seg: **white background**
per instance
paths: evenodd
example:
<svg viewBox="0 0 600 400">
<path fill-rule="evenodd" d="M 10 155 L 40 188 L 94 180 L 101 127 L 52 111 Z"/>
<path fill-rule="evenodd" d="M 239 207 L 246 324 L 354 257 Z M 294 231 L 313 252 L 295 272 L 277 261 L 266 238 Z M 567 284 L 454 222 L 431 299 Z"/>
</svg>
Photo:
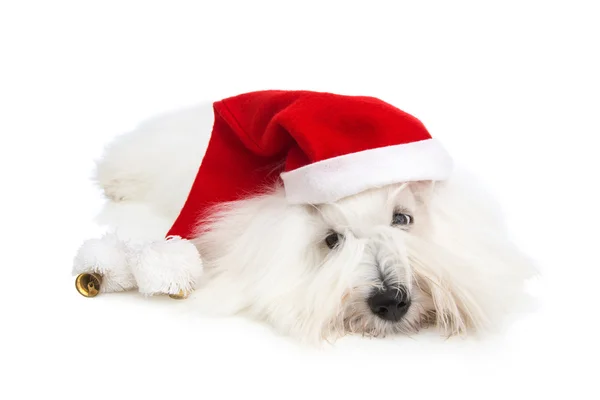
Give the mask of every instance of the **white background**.
<svg viewBox="0 0 600 400">
<path fill-rule="evenodd" d="M 3 255 L 0 296 L 0 398 L 112 399 L 239 398 L 428 399 L 598 399 L 599 238 L 598 153 L 600 94 L 599 15 L 594 1 L 425 1 L 255 2 L 102 1 L 1 1 L 0 6 L 0 217 Z M 72 257 L 82 241 L 99 233 L 91 221 L 101 204 L 100 194 L 88 181 L 94 161 L 108 140 L 157 112 L 258 89 L 308 89 L 377 96 L 421 118 L 434 136 L 443 140 L 456 159 L 478 172 L 505 207 L 514 237 L 539 263 L 542 277 L 531 285 L 539 305 L 515 321 L 502 335 L 484 340 L 440 340 L 435 334 L 389 340 L 349 338 L 325 349 L 306 349 L 273 334 L 267 327 L 240 319 L 209 320 L 195 314 L 182 303 L 164 298 L 147 300 L 135 295 L 107 295 L 88 300 L 76 293 L 70 272 Z"/>
</svg>

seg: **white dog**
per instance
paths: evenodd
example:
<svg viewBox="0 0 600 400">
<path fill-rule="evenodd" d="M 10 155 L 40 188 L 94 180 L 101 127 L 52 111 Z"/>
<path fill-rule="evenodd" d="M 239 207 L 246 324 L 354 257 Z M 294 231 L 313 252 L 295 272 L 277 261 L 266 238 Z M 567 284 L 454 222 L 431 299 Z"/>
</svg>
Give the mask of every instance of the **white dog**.
<svg viewBox="0 0 600 400">
<path fill-rule="evenodd" d="M 172 281 L 185 275 L 195 290 L 190 298 L 206 311 L 228 314 L 243 314 L 267 322 L 280 332 L 308 341 L 330 340 L 349 333 L 382 336 L 399 333 L 414 333 L 426 327 L 436 327 L 444 335 L 456 335 L 492 328 L 524 298 L 524 282 L 536 272 L 531 261 L 512 244 L 496 205 L 473 178 L 454 168 L 448 179 L 397 182 L 372 188 L 322 204 L 306 204 L 287 201 L 285 186 L 278 180 L 258 193 L 213 207 L 204 227 L 190 238 L 202 259 L 203 271 L 186 270 L 186 260 L 172 268 L 179 268 L 175 274 L 155 269 L 137 270 L 125 261 L 107 260 L 101 272 L 112 279 L 103 284 L 105 292 L 152 285 L 144 293 L 167 293 L 173 287 L 182 288 Z M 98 220 L 116 228 L 121 238 L 160 239 L 166 235 L 185 203 L 207 146 L 214 120 L 213 109 L 209 104 L 161 116 L 118 138 L 108 146 L 97 167 L 96 179 L 108 200 Z M 90 261 L 81 255 L 74 271 L 78 273 L 95 270 Z"/>
</svg>

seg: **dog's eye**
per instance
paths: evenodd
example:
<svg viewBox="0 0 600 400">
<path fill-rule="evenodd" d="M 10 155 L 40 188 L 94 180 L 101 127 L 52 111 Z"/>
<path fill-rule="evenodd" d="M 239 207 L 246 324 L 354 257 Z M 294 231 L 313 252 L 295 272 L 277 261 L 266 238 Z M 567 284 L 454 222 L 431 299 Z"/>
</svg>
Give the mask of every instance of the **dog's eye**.
<svg viewBox="0 0 600 400">
<path fill-rule="evenodd" d="M 329 249 L 334 249 L 338 244 L 340 239 L 340 235 L 336 232 L 332 232 L 325 238 L 325 242 Z"/>
<path fill-rule="evenodd" d="M 396 226 L 397 225 L 409 225 L 413 223 L 414 221 L 412 216 L 404 213 L 396 212 L 393 216 L 392 225 Z"/>
</svg>

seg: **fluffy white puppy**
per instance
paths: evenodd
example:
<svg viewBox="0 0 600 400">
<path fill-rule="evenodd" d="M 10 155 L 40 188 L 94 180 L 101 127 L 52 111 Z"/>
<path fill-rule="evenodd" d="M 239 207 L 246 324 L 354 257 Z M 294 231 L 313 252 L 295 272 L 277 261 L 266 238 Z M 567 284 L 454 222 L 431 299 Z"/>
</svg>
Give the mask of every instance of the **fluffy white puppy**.
<svg viewBox="0 0 600 400">
<path fill-rule="evenodd" d="M 307 341 L 331 340 L 349 333 L 355 333 L 379 337 L 399 333 L 414 333 L 426 327 L 436 327 L 444 335 L 456 335 L 492 328 L 524 298 L 524 282 L 536 272 L 531 262 L 511 241 L 497 206 L 476 181 L 456 168 L 449 179 L 439 182 L 426 180 L 397 183 L 367 190 L 331 203 L 313 205 L 289 203 L 281 183 L 276 183 L 255 195 L 213 207 L 205 225 L 191 240 L 202 256 L 203 274 L 188 274 L 195 290 L 189 299 L 206 311 L 224 314 L 242 314 L 267 322 L 280 332 Z M 98 220 L 116 228 L 123 237 L 163 238 L 183 207 L 208 143 L 213 121 L 212 108 L 209 104 L 160 116 L 117 138 L 108 147 L 98 164 L 95 177 L 108 201 Z M 104 291 L 134 288 L 145 278 L 132 271 L 121 272 L 122 285 L 117 284 Z M 150 279 L 163 280 L 155 286 L 170 287 L 173 276 L 155 271 Z M 85 265 L 75 272 L 93 270 Z M 110 276 L 110 266 L 102 271 Z"/>
</svg>

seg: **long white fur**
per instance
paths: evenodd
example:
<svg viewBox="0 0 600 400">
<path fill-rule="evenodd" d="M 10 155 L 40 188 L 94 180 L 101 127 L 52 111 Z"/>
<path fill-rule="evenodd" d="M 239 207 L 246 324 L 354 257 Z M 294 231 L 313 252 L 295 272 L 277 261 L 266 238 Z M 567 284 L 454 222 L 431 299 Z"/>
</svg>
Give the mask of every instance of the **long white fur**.
<svg viewBox="0 0 600 400">
<path fill-rule="evenodd" d="M 469 176 L 457 171 L 448 182 L 412 182 L 371 190 L 325 206 L 288 205 L 281 186 L 242 201 L 225 204 L 214 210 L 208 225 L 192 240 L 202 256 L 204 274 L 191 298 L 202 311 L 227 315 L 239 313 L 267 322 L 280 332 L 310 342 L 334 339 L 349 333 L 377 336 L 414 332 L 433 325 L 444 335 L 458 335 L 492 328 L 524 299 L 524 282 L 537 272 L 530 260 L 512 243 L 493 199 Z M 97 179 L 108 200 L 102 221 L 115 225 L 122 224 L 120 209 L 142 204 L 152 217 L 131 218 L 125 224 L 143 224 L 154 218 L 159 218 L 163 236 L 183 204 L 201 159 L 211 128 L 205 121 L 211 109 L 204 106 L 163 116 L 141 126 L 136 131 L 120 136 L 111 144 L 98 164 Z M 366 299 L 373 290 L 382 286 L 381 277 L 407 287 L 413 303 L 404 319 L 398 323 L 385 322 L 370 312 Z M 406 229 L 389 226 L 395 209 L 402 209 L 414 216 L 414 224 Z M 330 251 L 323 240 L 332 229 L 344 236 L 338 247 Z"/>
<path fill-rule="evenodd" d="M 127 248 L 125 244 L 118 236 L 113 233 L 107 233 L 101 237 L 86 240 L 80 247 L 75 255 L 72 273 L 76 275 L 83 273 L 97 273 L 103 276 L 102 284 L 100 288 L 100 292 L 116 292 L 129 290 L 137 287 L 136 281 L 129 266 L 128 259 Z"/>
</svg>

